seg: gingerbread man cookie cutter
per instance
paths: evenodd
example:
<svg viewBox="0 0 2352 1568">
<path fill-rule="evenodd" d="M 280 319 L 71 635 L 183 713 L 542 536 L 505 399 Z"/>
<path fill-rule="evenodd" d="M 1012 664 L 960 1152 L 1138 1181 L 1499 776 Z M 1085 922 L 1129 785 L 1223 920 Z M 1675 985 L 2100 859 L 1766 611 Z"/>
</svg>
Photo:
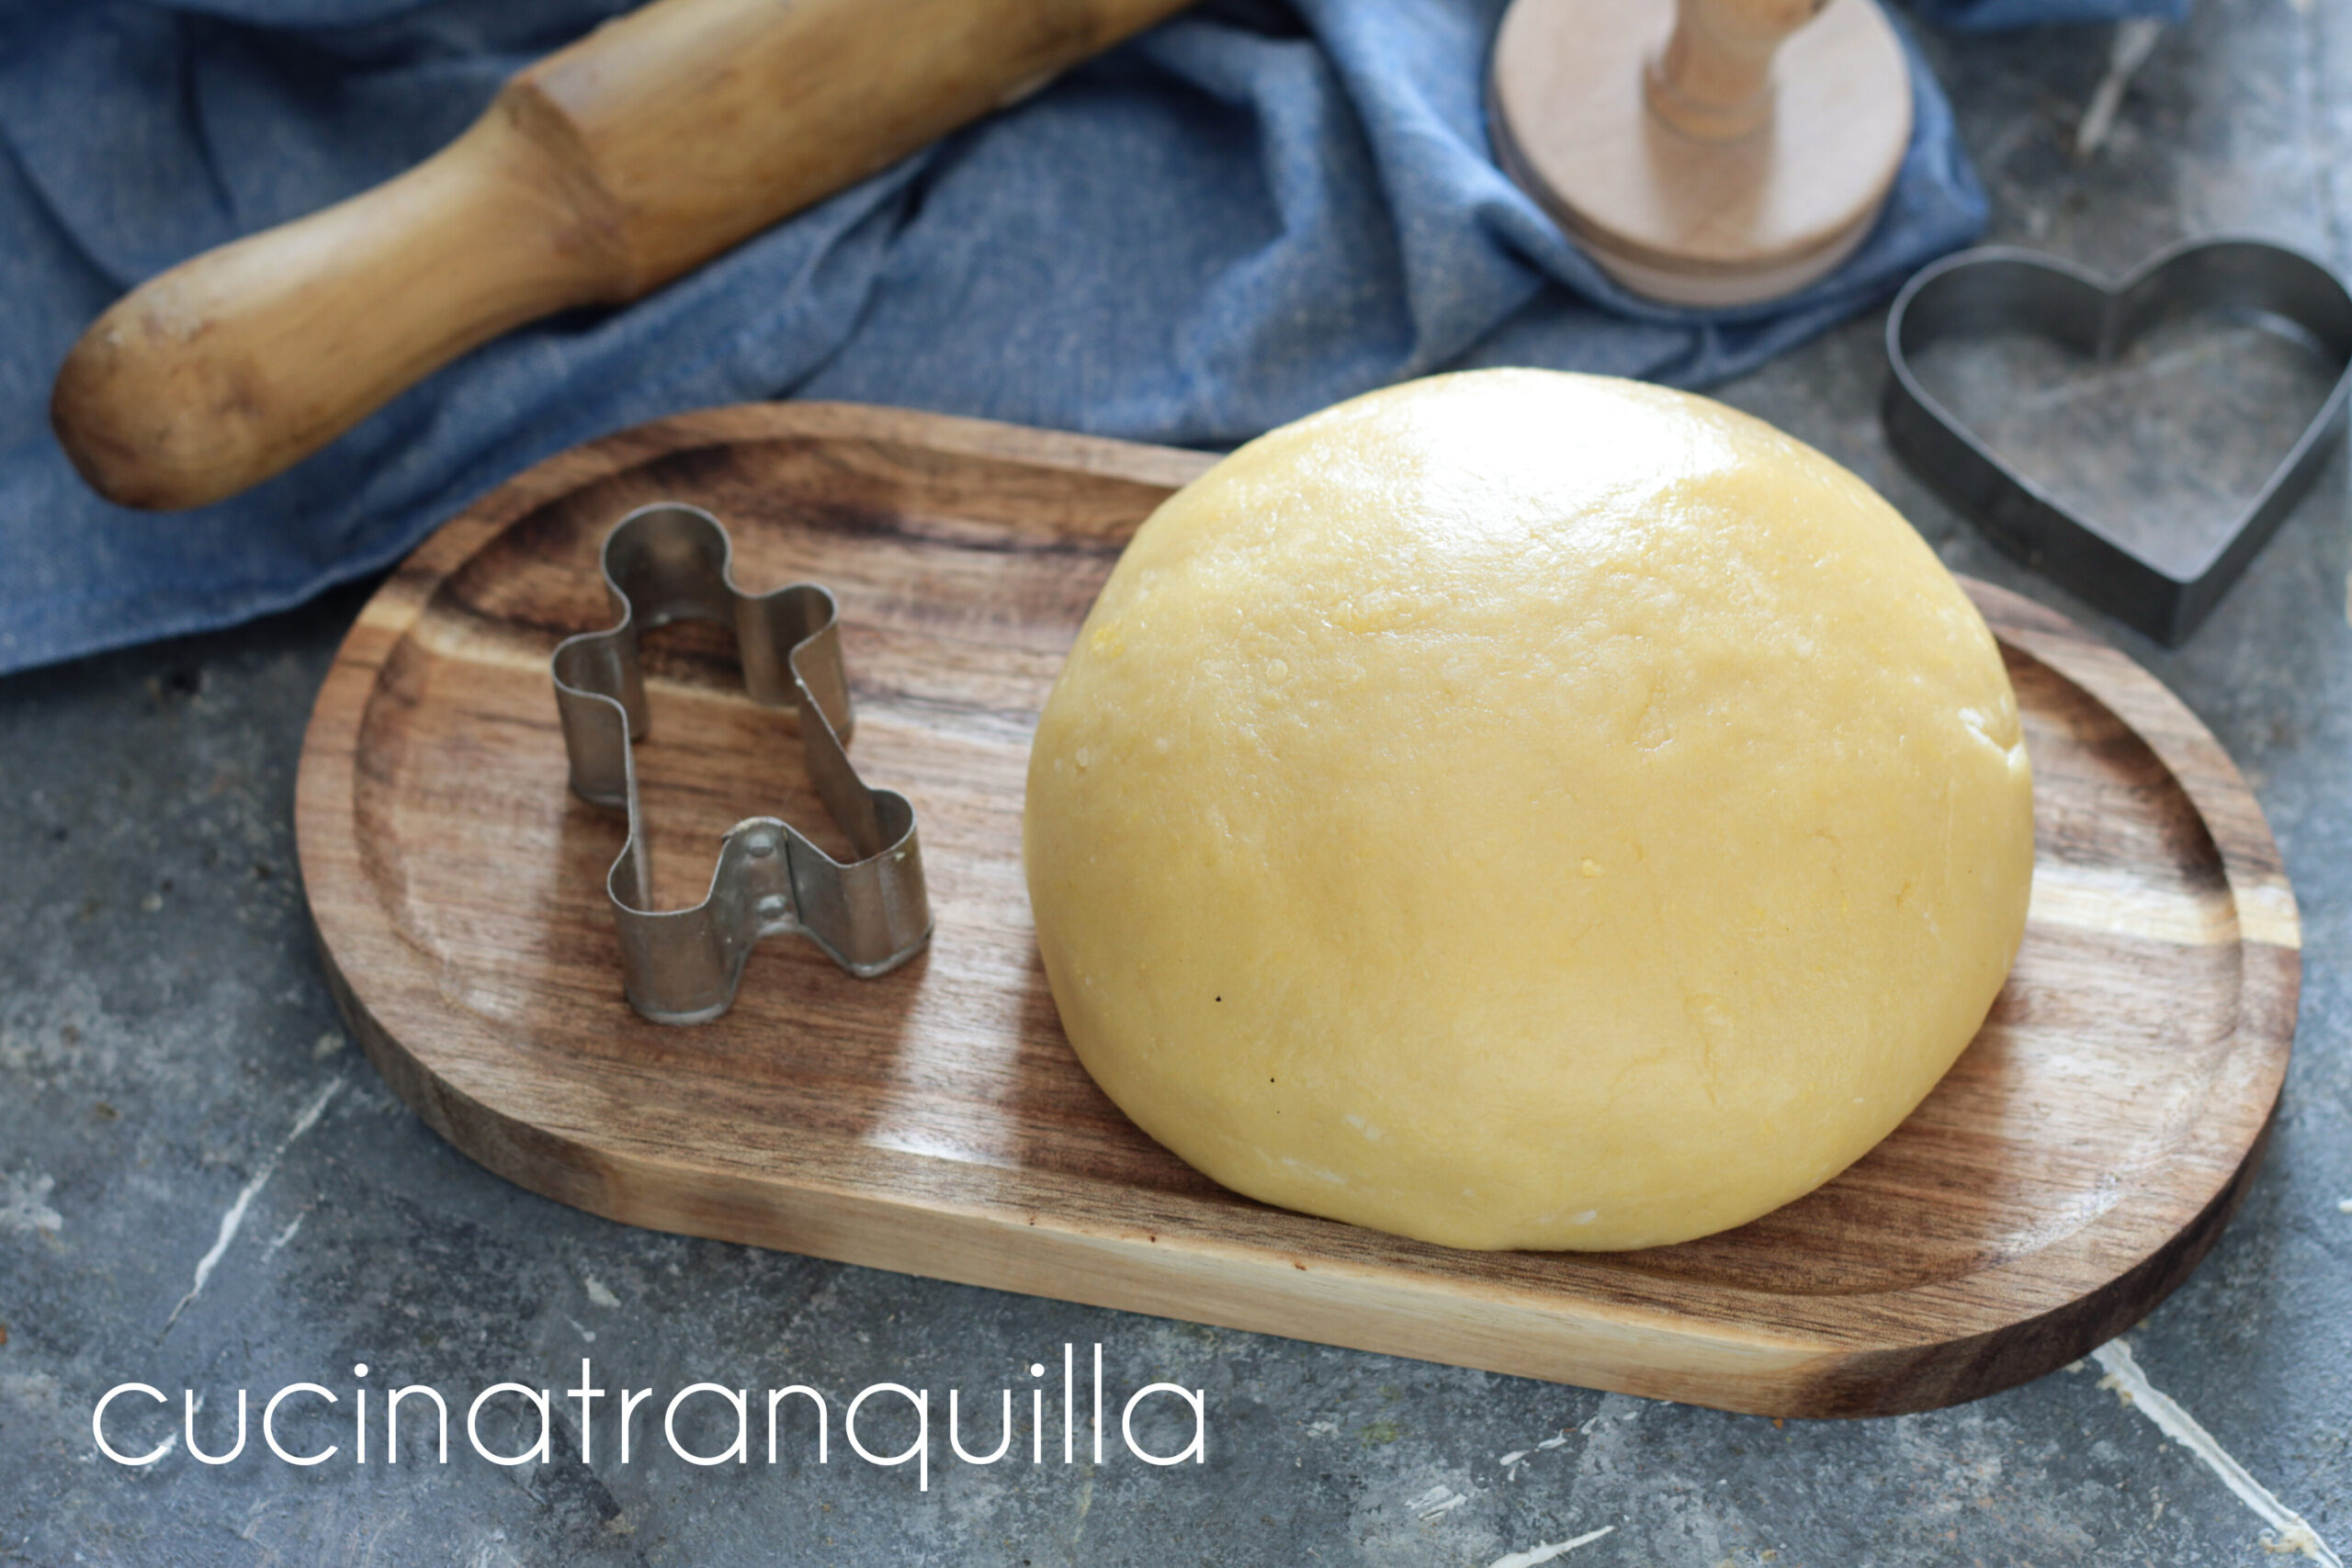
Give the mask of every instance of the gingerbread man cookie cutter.
<svg viewBox="0 0 2352 1568">
<path fill-rule="evenodd" d="M 695 1023 L 720 1016 L 733 1002 L 749 953 L 762 936 L 802 934 L 854 976 L 873 978 L 905 964 L 926 945 L 932 923 L 912 807 L 899 793 L 865 786 L 844 750 L 854 724 L 834 599 L 824 587 L 804 581 L 756 595 L 739 590 L 731 575 L 732 539 L 716 517 L 695 506 L 662 502 L 636 509 L 613 526 L 600 552 L 603 575 L 618 623 L 609 629 L 570 637 L 555 649 L 550 665 L 575 793 L 592 803 L 625 807 L 628 833 L 605 883 L 620 941 L 625 996 L 639 1013 L 661 1023 Z M 779 817 L 748 817 L 725 833 L 707 896 L 687 909 L 656 910 L 633 747 L 648 725 L 639 637 L 642 632 L 690 618 L 732 628 L 748 694 L 761 704 L 795 706 L 809 780 L 858 858 L 839 862 Z"/>
</svg>

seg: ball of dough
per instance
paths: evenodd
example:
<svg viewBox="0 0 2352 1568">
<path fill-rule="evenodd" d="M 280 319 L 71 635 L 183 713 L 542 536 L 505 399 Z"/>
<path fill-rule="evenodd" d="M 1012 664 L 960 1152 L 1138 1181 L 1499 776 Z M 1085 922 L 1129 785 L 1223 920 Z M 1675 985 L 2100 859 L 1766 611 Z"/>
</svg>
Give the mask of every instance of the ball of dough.
<svg viewBox="0 0 2352 1568">
<path fill-rule="evenodd" d="M 1761 422 L 1702 398 L 1609 378 L 1514 369 L 1442 377 L 1358 398 L 1251 442 L 1165 502 L 1138 531 L 1094 606 L 1041 717 L 1029 770 L 1023 851 L 1043 962 L 1069 1040 L 1098 1083 L 1149 1134 L 1220 1183 L 1270 1202 L 1455 1247 L 1600 1249 L 1669 1244 L 1747 1222 L 1832 1178 L 1902 1122 L 1973 1036 L 2009 969 L 2024 924 L 2033 856 L 2030 774 L 2015 698 L 1996 645 L 1972 604 L 1906 522 L 1852 473 Z"/>
</svg>

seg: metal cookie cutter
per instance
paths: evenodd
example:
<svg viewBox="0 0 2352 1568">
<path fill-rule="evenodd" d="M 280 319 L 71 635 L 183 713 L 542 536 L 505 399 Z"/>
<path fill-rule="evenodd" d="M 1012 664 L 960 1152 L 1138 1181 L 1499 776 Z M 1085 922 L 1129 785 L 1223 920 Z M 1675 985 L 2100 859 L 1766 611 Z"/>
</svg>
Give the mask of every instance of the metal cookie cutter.
<svg viewBox="0 0 2352 1568">
<path fill-rule="evenodd" d="M 912 808 L 899 793 L 865 787 L 843 749 L 854 725 L 833 598 L 824 587 L 798 582 L 759 596 L 741 592 L 731 579 L 731 538 L 716 517 L 692 505 L 661 503 L 636 509 L 614 525 L 602 547 L 602 570 L 618 625 L 565 639 L 550 660 L 574 792 L 594 804 L 626 806 L 628 837 L 607 875 L 607 889 L 620 937 L 625 992 L 633 1008 L 656 1022 L 694 1023 L 718 1017 L 731 1005 L 751 946 L 768 933 L 803 933 L 854 976 L 874 977 L 904 964 L 926 944 L 932 923 Z M 748 693 L 762 704 L 796 705 L 809 779 L 860 858 L 843 864 L 776 817 L 750 817 L 726 832 L 707 894 L 692 908 L 656 911 L 631 743 L 647 727 L 639 641 L 640 632 L 688 618 L 732 626 Z"/>
<path fill-rule="evenodd" d="M 2222 238 L 2182 243 L 2161 253 L 2116 285 L 2059 259 L 1998 246 L 1962 253 L 1925 268 L 1909 281 L 1893 306 L 1885 338 L 1892 372 L 1882 412 L 1891 443 L 1909 464 L 2006 547 L 2087 601 L 2169 646 L 2189 636 L 2311 485 L 2352 396 L 2352 293 L 2328 267 L 2297 252 L 2262 240 Z M 2274 329 L 2323 355 L 2338 367 L 2335 387 L 2295 444 L 2231 527 L 2190 570 L 2179 574 L 2140 554 L 2010 468 L 1964 428 L 1917 379 L 1907 357 L 1941 338 L 2022 328 L 2106 361 L 2158 321 L 2190 310 L 2212 310 Z"/>
</svg>

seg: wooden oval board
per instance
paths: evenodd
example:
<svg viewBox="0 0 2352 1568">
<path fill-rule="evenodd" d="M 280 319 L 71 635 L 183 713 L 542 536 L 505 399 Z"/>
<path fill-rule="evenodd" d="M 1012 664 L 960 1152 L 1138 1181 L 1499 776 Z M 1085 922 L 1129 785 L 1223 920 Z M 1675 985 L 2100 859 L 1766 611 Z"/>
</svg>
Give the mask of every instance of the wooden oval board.
<svg viewBox="0 0 2352 1568">
<path fill-rule="evenodd" d="M 2259 808 L 2211 735 L 2149 674 L 2053 613 L 1981 583 L 1969 588 L 2001 639 L 2023 707 L 2037 784 L 2038 869 L 2028 933 L 2010 984 L 1956 1068 L 1894 1135 L 1826 1188 L 1739 1230 L 1679 1247 L 1613 1255 L 1457 1252 L 1269 1208 L 1216 1188 L 1140 1134 L 1096 1089 L 1067 1046 L 1035 952 L 1018 852 L 1025 756 L 1035 714 L 1124 538 L 1166 493 L 1206 464 L 1196 455 L 890 410 L 789 403 L 709 411 L 644 426 L 547 461 L 429 538 L 365 608 L 322 690 L 300 768 L 301 870 L 331 976 L 370 1060 L 430 1125 L 491 1169 L 544 1194 L 625 1222 L 978 1284 L 1733 1409 L 1802 1416 L 1916 1411 L 1989 1393 L 2056 1368 L 2132 1323 L 2188 1274 L 2229 1217 L 2257 1162 L 2291 1043 L 2300 966 L 2296 907 Z M 730 525 L 746 587 L 816 579 L 841 600 L 864 777 L 916 803 L 938 926 L 926 955 L 879 981 L 851 979 L 804 942 L 772 938 L 752 958 L 733 1011 L 693 1029 L 649 1024 L 624 1005 L 604 880 L 622 824 L 570 795 L 547 658 L 561 636 L 610 623 L 595 562 L 604 532 L 630 507 L 661 498 L 700 502 Z M 638 751 L 659 890 L 671 905 L 700 896 L 720 832 L 742 816 L 778 811 L 812 829 L 826 821 L 801 777 L 790 716 L 747 702 L 722 643 L 676 626 L 650 639 L 651 731 Z"/>
</svg>

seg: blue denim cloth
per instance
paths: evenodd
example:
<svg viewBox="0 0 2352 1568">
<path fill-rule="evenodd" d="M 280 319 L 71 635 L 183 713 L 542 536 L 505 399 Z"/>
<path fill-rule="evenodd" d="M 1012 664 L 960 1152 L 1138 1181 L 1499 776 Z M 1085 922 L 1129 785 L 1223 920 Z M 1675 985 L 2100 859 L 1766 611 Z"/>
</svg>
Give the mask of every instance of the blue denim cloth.
<svg viewBox="0 0 2352 1568">
<path fill-rule="evenodd" d="M 545 455 L 621 426 L 685 408 L 787 396 L 870 400 L 1168 443 L 1226 446 L 1351 393 L 1451 366 L 1532 362 L 1701 386 L 1745 370 L 1887 293 L 1913 268 L 1975 234 L 1985 208 L 1938 88 L 1913 57 L 1918 126 L 1886 215 L 1867 244 L 1832 278 L 1773 305 L 1707 313 L 1656 307 L 1611 286 L 1492 164 L 1481 108 L 1482 71 L 1502 0 L 1272 0 L 1198 8 L 1064 77 L 1046 91 L 797 216 L 626 310 L 565 314 L 488 345 L 421 384 L 293 472 L 201 512 L 155 516 L 108 506 L 81 485 L 50 436 L 45 404 L 56 365 L 85 324 L 124 289 L 191 254 L 291 218 L 388 177 L 454 137 L 513 70 L 623 6 L 619 0 L 0 0 L 0 671 L 255 616 L 390 562 L 474 496 Z M 2052 17 L 2120 0 L 1944 0 Z"/>
<path fill-rule="evenodd" d="M 2056 21 L 2070 22 L 2118 21 L 2143 18 L 2176 23 L 2186 20 L 2190 0 L 2065 0 L 2054 6 L 2050 0 L 1937 0 L 1928 10 L 1940 26 L 1963 33 L 1989 32 Z"/>
</svg>

